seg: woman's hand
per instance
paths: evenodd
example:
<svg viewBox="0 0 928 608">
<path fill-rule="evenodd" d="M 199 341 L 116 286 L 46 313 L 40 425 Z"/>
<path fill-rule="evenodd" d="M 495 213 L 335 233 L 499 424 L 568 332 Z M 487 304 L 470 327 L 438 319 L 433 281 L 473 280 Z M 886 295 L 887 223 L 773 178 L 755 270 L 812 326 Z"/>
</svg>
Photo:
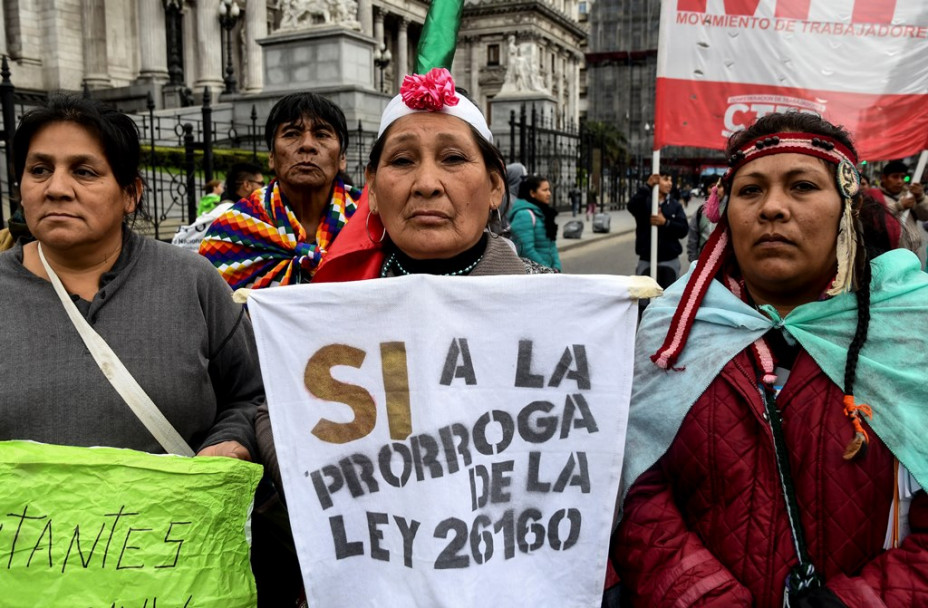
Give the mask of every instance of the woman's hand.
<svg viewBox="0 0 928 608">
<path fill-rule="evenodd" d="M 252 460 L 249 451 L 243 445 L 236 441 L 224 441 L 201 449 L 196 456 L 213 456 L 234 458 L 250 462 Z"/>
</svg>

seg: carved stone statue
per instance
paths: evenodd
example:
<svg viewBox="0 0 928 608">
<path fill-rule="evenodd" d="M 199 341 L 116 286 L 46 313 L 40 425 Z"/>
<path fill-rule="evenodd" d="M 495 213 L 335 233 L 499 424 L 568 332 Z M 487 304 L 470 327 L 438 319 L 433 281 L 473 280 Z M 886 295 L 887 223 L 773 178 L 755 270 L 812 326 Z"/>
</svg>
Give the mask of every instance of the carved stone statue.
<svg viewBox="0 0 928 608">
<path fill-rule="evenodd" d="M 508 40 L 508 63 L 503 86 L 499 92 L 504 93 L 524 92 L 533 91 L 546 91 L 538 66 L 535 46 L 528 41 L 517 46 L 514 35 L 509 35 Z"/>
<path fill-rule="evenodd" d="M 354 29 L 360 29 L 360 24 L 357 19 L 357 0 L 277 0 L 276 9 L 282 13 L 278 31 L 304 29 L 317 25 L 338 24 Z"/>
<path fill-rule="evenodd" d="M 356 0 L 329 0 L 331 17 L 334 23 L 340 24 L 353 29 L 360 30 L 360 23 L 358 20 L 358 4 Z"/>
</svg>

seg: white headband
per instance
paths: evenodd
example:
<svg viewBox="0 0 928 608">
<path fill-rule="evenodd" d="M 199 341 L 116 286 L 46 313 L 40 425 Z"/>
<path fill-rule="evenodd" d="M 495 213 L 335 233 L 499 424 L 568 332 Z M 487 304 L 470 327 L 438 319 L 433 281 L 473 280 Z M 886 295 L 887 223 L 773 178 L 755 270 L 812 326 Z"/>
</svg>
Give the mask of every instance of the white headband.
<svg viewBox="0 0 928 608">
<path fill-rule="evenodd" d="M 454 82 L 449 71 L 443 68 L 434 68 L 425 75 L 405 75 L 400 94 L 389 102 L 382 115 L 378 135 L 378 139 L 391 124 L 401 117 L 420 112 L 436 112 L 454 116 L 466 122 L 475 128 L 487 142 L 493 143 L 493 137 L 483 114 L 469 99 L 455 95 Z"/>
</svg>

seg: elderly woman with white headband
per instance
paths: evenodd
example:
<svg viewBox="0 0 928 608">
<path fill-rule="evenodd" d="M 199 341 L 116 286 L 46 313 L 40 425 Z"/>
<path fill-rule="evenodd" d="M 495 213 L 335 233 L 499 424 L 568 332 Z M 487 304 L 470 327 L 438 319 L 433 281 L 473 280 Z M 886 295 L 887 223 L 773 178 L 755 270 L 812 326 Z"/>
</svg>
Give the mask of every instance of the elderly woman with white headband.
<svg viewBox="0 0 928 608">
<path fill-rule="evenodd" d="M 502 238 L 485 229 L 501 202 L 506 188 L 505 162 L 492 143 L 492 135 L 482 113 L 466 98 L 456 94 L 451 74 L 445 68 L 434 68 L 425 75 L 406 75 L 400 93 L 384 109 L 377 139 L 371 151 L 366 174 L 367 187 L 358 204 L 355 220 L 347 224 L 316 272 L 313 283 L 340 282 L 417 273 L 459 276 L 552 273 L 550 269 L 516 255 L 512 247 Z M 260 449 L 267 467 L 279 482 L 279 474 L 266 405 L 259 409 L 256 421 Z"/>
<path fill-rule="evenodd" d="M 348 222 L 316 271 L 313 283 L 337 282 L 420 273 L 461 276 L 543 273 L 554 272 L 517 256 L 504 239 L 486 230 L 491 214 L 500 206 L 506 187 L 505 163 L 492 143 L 492 135 L 482 114 L 469 100 L 456 94 L 451 74 L 444 68 L 435 68 L 424 75 L 406 75 L 401 91 L 385 108 L 366 174 L 367 186 L 358 203 L 353 222 Z M 282 486 L 267 405 L 260 406 L 255 420 L 260 454 L 280 490 Z"/>
<path fill-rule="evenodd" d="M 679 281 L 645 311 L 638 334 L 635 374 L 623 476 L 623 516 L 613 536 L 611 556 L 629 606 L 928 606 L 928 498 L 921 488 L 928 485 L 928 360 L 923 337 L 928 334 L 928 281 L 913 253 L 895 248 L 900 228 L 881 205 L 860 194 L 855 152 L 847 132 L 811 114 L 787 113 L 767 115 L 728 142 L 730 168 L 723 179 L 729 198 L 725 209 L 711 196 L 705 214 L 718 224 L 686 281 Z"/>
<path fill-rule="evenodd" d="M 342 235 L 319 269 L 315 282 L 341 281 L 419 273 L 443 275 L 487 275 L 550 272 L 535 263 L 518 257 L 508 243 L 485 228 L 496 213 L 506 190 L 506 169 L 483 114 L 470 100 L 456 93 L 451 75 L 445 68 L 434 68 L 425 75 L 406 75 L 399 95 L 392 99 L 383 113 L 377 139 L 371 151 L 366 173 L 368 209 L 358 206 L 364 220 Z"/>
</svg>

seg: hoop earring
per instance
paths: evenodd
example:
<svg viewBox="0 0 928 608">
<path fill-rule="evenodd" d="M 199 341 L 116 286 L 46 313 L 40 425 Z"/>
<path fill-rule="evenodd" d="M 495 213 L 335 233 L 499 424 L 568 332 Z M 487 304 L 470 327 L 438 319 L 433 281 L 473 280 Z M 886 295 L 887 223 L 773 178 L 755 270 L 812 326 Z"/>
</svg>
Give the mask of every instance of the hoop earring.
<svg viewBox="0 0 928 608">
<path fill-rule="evenodd" d="M 365 230 L 368 237 L 371 242 L 376 245 L 381 243 L 384 241 L 386 234 L 386 229 L 384 226 L 382 234 L 379 240 L 375 241 L 372 237 L 369 228 L 369 220 L 373 212 L 369 211 L 365 223 Z"/>
<path fill-rule="evenodd" d="M 493 211 L 496 213 L 497 217 L 497 222 L 498 224 L 502 229 L 503 223 L 501 216 L 500 208 L 496 207 Z"/>
</svg>

